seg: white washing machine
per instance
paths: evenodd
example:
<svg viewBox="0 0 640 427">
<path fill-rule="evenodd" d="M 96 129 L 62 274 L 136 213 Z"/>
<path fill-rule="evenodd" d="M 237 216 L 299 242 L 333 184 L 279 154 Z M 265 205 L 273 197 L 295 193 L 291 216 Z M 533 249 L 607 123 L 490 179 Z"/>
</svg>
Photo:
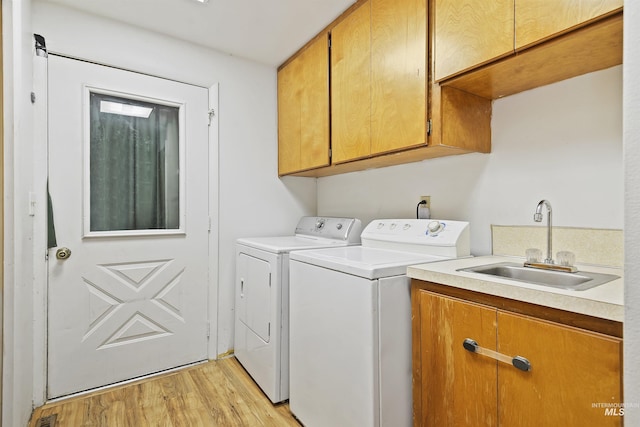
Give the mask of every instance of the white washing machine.
<svg viewBox="0 0 640 427">
<path fill-rule="evenodd" d="M 319 248 L 336 247 L 359 244 L 362 227 L 360 220 L 352 218 L 310 217 L 302 217 L 298 223 L 293 236 L 242 238 L 237 240 L 236 253 L 235 332 L 235 341 L 234 350 L 235 356 L 273 403 L 281 402 L 289 398 L 289 368 L 288 364 L 289 348 L 289 252 L 293 250 Z"/>
<path fill-rule="evenodd" d="M 406 275 L 406 266 L 470 256 L 469 224 L 465 222 L 438 220 L 373 220 L 361 233 L 362 246 L 298 251 L 290 254 L 290 410 L 306 427 L 368 427 L 379 426 L 400 427 L 412 425 L 412 384 L 410 280 Z"/>
</svg>

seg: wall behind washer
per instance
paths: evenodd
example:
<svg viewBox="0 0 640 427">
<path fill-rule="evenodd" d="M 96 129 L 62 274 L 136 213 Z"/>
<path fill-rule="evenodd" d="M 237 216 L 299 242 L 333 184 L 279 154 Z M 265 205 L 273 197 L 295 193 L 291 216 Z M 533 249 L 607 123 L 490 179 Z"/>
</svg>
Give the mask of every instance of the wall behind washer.
<svg viewBox="0 0 640 427">
<path fill-rule="evenodd" d="M 489 254 L 491 250 L 490 225 L 534 225 L 533 216 L 537 203 L 546 198 L 552 203 L 554 225 L 621 229 L 623 225 L 622 88 L 622 66 L 617 66 L 494 101 L 492 121 L 492 152 L 488 154 L 471 154 L 428 160 L 421 162 L 322 178 L 318 179 L 318 213 L 323 216 L 336 214 L 360 217 L 364 223 L 376 218 L 414 218 L 416 205 L 421 195 L 431 195 L 432 217 L 471 221 L 472 254 L 477 255 Z"/>
</svg>

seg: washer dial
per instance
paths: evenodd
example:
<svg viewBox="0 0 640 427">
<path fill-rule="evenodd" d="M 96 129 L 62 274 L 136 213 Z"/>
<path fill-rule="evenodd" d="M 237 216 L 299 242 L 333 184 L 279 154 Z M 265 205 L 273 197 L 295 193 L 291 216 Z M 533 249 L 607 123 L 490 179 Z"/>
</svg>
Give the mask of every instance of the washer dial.
<svg viewBox="0 0 640 427">
<path fill-rule="evenodd" d="M 437 221 L 432 221 L 428 223 L 427 228 L 428 229 L 428 233 L 435 236 L 443 230 L 445 225 L 439 221 L 435 220 Z"/>
</svg>

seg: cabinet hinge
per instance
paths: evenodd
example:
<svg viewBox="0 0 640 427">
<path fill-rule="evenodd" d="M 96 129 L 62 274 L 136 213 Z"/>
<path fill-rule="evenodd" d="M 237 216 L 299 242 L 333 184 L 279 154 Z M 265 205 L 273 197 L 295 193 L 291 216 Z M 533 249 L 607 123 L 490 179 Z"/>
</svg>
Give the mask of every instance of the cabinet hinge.
<svg viewBox="0 0 640 427">
<path fill-rule="evenodd" d="M 432 121 L 433 120 L 429 119 L 427 121 L 427 136 L 430 136 L 432 131 Z"/>
<path fill-rule="evenodd" d="M 333 149 L 329 148 L 328 153 L 329 158 L 331 161 L 332 157 L 332 150 Z"/>
<path fill-rule="evenodd" d="M 270 329 L 271 325 L 269 321 L 268 326 L 268 337 L 270 337 L 271 330 Z"/>
<path fill-rule="evenodd" d="M 269 273 L 269 287 L 271 287 L 272 275 L 273 274 Z"/>
<path fill-rule="evenodd" d="M 211 327 L 211 323 L 209 322 L 207 322 L 207 338 L 210 338 Z"/>
<path fill-rule="evenodd" d="M 212 122 L 213 118 L 214 116 L 215 118 L 215 110 L 213 109 L 209 109 L 208 112 L 208 125 L 210 126 Z"/>
</svg>

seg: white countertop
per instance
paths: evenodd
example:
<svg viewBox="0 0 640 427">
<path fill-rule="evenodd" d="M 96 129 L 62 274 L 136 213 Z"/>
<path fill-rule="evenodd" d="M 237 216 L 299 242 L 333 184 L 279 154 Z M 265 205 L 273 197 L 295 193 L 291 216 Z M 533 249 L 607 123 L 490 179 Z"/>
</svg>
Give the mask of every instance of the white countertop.
<svg viewBox="0 0 640 427">
<path fill-rule="evenodd" d="M 596 287 L 582 291 L 573 291 L 526 283 L 498 277 L 488 276 L 484 274 L 461 271 L 457 271 L 458 269 L 502 262 L 524 263 L 524 258 L 501 256 L 481 256 L 415 265 L 407 268 L 407 275 L 411 278 L 521 301 L 620 322 L 624 321 L 624 294 L 622 269 L 588 265 L 576 265 L 579 271 L 613 274 L 621 277 L 620 278 Z"/>
</svg>

